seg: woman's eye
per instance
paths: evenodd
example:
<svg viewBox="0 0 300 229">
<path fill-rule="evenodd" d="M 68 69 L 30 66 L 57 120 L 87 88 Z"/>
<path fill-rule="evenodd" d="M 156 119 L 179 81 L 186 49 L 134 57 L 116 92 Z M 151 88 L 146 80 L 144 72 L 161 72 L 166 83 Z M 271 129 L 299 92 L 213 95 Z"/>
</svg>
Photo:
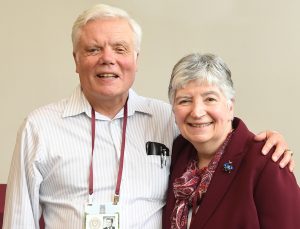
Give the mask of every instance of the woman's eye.
<svg viewBox="0 0 300 229">
<path fill-rule="evenodd" d="M 191 100 L 182 100 L 178 101 L 178 104 L 182 105 L 180 104 L 186 104 Z"/>
</svg>

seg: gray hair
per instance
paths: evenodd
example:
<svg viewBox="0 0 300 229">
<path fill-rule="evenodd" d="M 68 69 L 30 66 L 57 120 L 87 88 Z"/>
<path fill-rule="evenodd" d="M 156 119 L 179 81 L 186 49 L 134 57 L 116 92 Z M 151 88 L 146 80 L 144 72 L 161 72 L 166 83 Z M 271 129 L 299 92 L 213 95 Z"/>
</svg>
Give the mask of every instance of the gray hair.
<svg viewBox="0 0 300 229">
<path fill-rule="evenodd" d="M 182 88 L 191 81 L 195 80 L 199 80 L 214 85 L 218 86 L 223 93 L 227 100 L 228 104 L 231 104 L 234 99 L 235 92 L 233 87 L 233 83 L 231 77 L 231 72 L 224 61 L 219 57 L 215 55 L 211 54 L 204 54 L 194 53 L 186 56 L 179 60 L 174 67 L 172 71 L 169 87 L 168 94 L 170 102 L 173 106 L 176 90 Z"/>
<path fill-rule="evenodd" d="M 135 50 L 138 54 L 140 51 L 141 41 L 142 35 L 142 31 L 140 26 L 135 20 L 131 18 L 127 12 L 119 8 L 118 8 L 103 4 L 98 4 L 80 14 L 74 23 L 72 29 L 72 36 L 73 50 L 75 50 L 77 45 L 80 29 L 86 24 L 90 21 L 101 19 L 114 18 L 125 19 L 131 27 L 134 34 Z"/>
</svg>

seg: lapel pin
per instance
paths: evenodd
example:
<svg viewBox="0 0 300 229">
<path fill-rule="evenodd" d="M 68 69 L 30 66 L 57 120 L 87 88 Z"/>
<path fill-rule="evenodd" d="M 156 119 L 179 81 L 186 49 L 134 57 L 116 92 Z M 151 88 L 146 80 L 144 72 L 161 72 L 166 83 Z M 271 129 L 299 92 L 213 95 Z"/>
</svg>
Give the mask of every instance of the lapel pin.
<svg viewBox="0 0 300 229">
<path fill-rule="evenodd" d="M 230 161 L 226 163 L 224 163 L 223 168 L 225 172 L 229 173 L 234 170 L 234 166 L 233 166 L 231 161 Z"/>
</svg>

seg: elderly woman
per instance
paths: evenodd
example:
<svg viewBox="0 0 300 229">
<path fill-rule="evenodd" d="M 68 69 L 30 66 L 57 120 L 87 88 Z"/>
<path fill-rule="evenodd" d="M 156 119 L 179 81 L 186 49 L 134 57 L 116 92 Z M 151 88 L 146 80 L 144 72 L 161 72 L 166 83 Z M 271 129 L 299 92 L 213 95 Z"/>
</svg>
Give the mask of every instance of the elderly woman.
<svg viewBox="0 0 300 229">
<path fill-rule="evenodd" d="M 255 141 L 254 134 L 249 131 L 243 121 L 234 117 L 234 91 L 230 71 L 224 62 L 219 57 L 209 54 L 204 55 L 192 54 L 181 59 L 175 66 L 173 70 L 169 87 L 169 97 L 181 135 L 174 141 L 173 148 L 171 170 L 167 201 L 163 214 L 163 228 L 180 229 L 184 228 L 195 229 L 241 228 L 245 229 L 266 228 L 295 228 L 300 229 L 300 192 L 295 177 L 287 168 L 281 169 L 270 158 L 271 153 L 265 157 L 259 156 L 264 143 Z"/>
</svg>

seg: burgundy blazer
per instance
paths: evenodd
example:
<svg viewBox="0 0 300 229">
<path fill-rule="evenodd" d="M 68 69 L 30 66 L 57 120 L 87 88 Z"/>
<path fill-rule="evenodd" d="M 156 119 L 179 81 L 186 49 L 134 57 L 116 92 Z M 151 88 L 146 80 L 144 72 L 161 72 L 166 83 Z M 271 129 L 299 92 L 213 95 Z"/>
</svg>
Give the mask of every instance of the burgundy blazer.
<svg viewBox="0 0 300 229">
<path fill-rule="evenodd" d="M 6 188 L 6 184 L 0 184 L 0 228 L 2 228 L 3 220 L 4 209 L 5 199 Z"/>
<path fill-rule="evenodd" d="M 196 214 L 192 219 L 190 229 L 217 229 L 221 228 L 240 229 L 254 229 L 258 228 L 279 229 L 300 229 L 300 190 L 293 173 L 289 172 L 287 168 L 282 169 L 270 159 L 272 152 L 265 156 L 260 153 L 264 142 L 257 142 L 253 140 L 254 134 L 250 132 L 242 121 L 235 117 L 233 123 L 234 131 L 231 139 L 227 146 L 215 172 L 207 191 L 202 201 Z M 173 181 L 185 172 L 188 163 L 191 158 L 197 158 L 196 151 L 190 143 L 181 136 L 174 141 L 173 148 L 171 170 L 166 205 L 163 211 L 163 229 L 170 229 L 170 217 L 175 205 L 175 199 L 173 191 Z M 233 171 L 229 173 L 224 171 L 223 167 L 224 163 L 231 161 L 234 167 Z"/>
</svg>

